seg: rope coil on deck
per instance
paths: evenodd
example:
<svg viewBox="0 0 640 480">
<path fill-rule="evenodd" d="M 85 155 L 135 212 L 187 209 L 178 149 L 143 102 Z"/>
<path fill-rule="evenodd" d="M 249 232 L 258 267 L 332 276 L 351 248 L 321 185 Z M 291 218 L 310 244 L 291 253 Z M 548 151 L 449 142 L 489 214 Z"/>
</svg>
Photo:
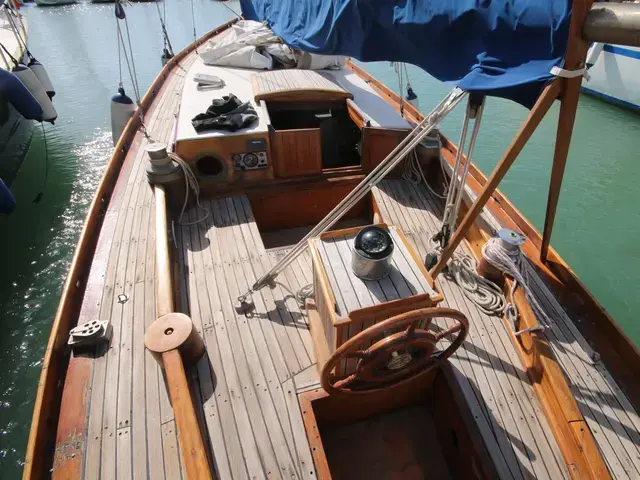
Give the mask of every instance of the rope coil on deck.
<svg viewBox="0 0 640 480">
<path fill-rule="evenodd" d="M 482 249 L 483 256 L 489 263 L 502 272 L 510 276 L 514 281 L 509 293 L 510 301 L 506 306 L 505 313 L 513 328 L 515 336 L 525 331 L 516 331 L 515 323 L 519 317 L 519 313 L 515 303 L 514 297 L 517 287 L 521 285 L 524 290 L 526 297 L 534 312 L 538 320 L 542 325 L 526 330 L 528 331 L 548 328 L 551 323 L 547 314 L 535 297 L 532 291 L 528 285 L 528 277 L 521 250 L 519 248 L 508 250 L 504 246 L 499 238 L 490 238 Z"/>
</svg>

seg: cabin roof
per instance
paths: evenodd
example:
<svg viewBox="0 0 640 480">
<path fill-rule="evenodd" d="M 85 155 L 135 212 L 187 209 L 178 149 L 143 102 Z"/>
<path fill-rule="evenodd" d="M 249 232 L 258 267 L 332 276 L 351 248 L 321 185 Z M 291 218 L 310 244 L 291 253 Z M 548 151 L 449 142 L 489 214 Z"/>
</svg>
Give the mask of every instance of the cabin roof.
<svg viewBox="0 0 640 480">
<path fill-rule="evenodd" d="M 353 94 L 347 91 L 328 77 L 314 70 L 276 70 L 270 71 L 258 72 L 252 75 L 251 80 L 255 100 L 258 102 L 262 100 L 269 101 L 306 101 L 310 100 L 319 101 L 325 101 L 349 99 L 353 99 Z"/>
<path fill-rule="evenodd" d="M 291 81 L 302 76 L 317 79 L 316 75 L 321 77 L 325 85 L 334 89 L 333 95 L 343 95 L 335 98 L 352 99 L 364 114 L 372 127 L 399 129 L 410 129 L 411 125 L 397 111 L 394 107 L 385 100 L 366 82 L 355 73 L 347 68 L 317 72 L 304 70 L 285 70 L 265 72 L 259 72 L 255 70 L 205 65 L 199 55 L 187 72 L 183 89 L 177 124 L 175 140 L 181 141 L 204 138 L 263 133 L 268 132 L 268 119 L 260 105 L 260 100 L 255 98 L 255 85 L 254 76 L 264 79 L 273 78 L 266 74 L 277 73 Z M 214 98 L 218 98 L 231 93 L 235 94 L 242 102 L 250 102 L 258 112 L 259 121 L 247 128 L 235 132 L 212 130 L 200 133 L 196 132 L 191 123 L 191 119 L 206 110 Z M 225 84 L 221 89 L 203 91 L 199 91 L 193 77 L 199 73 L 218 76 L 224 80 Z M 328 95 L 325 100 L 332 100 Z"/>
<path fill-rule="evenodd" d="M 202 138 L 219 137 L 234 135 L 243 135 L 257 133 L 266 133 L 268 129 L 266 117 L 262 113 L 258 102 L 254 101 L 251 86 L 250 77 L 254 74 L 255 70 L 205 65 L 199 55 L 187 72 L 181 97 L 176 136 L 176 140 L 186 140 Z M 200 133 L 196 132 L 191 122 L 192 118 L 201 113 L 205 112 L 213 100 L 232 93 L 243 102 L 250 102 L 257 111 L 259 120 L 247 128 L 232 132 L 220 130 L 211 130 Z M 223 87 L 215 90 L 201 91 L 197 89 L 197 83 L 194 79 L 195 75 L 200 73 L 219 77 L 226 83 Z"/>
</svg>

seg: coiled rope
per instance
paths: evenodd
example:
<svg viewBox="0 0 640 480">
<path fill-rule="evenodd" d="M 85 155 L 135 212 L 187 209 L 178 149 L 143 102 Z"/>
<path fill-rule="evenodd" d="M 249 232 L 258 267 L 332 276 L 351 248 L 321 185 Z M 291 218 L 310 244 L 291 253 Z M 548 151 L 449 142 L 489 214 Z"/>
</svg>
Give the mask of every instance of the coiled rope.
<svg viewBox="0 0 640 480">
<path fill-rule="evenodd" d="M 197 178 L 187 163 L 183 159 L 173 152 L 168 152 L 169 157 L 177 163 L 181 168 L 183 172 L 185 180 L 185 196 L 180 215 L 177 223 L 182 226 L 191 226 L 202 222 L 208 218 L 210 214 L 209 210 L 200 204 L 200 188 Z M 189 190 L 193 191 L 196 201 L 196 206 L 206 213 L 200 218 L 191 222 L 184 222 L 182 221 L 188 202 Z"/>
<path fill-rule="evenodd" d="M 483 312 L 488 315 L 501 316 L 505 313 L 507 306 L 507 302 L 502 290 L 499 286 L 476 273 L 476 264 L 474 259 L 468 255 L 456 253 L 452 257 L 447 264 L 446 276 L 451 279 L 462 288 L 464 294 Z M 439 255 L 443 252 L 440 243 L 432 239 L 431 242 L 431 249 Z"/>
<path fill-rule="evenodd" d="M 444 181 L 443 182 L 443 193 L 441 194 L 435 191 L 426 180 L 416 149 L 414 149 L 412 153 L 405 159 L 404 166 L 403 178 L 407 181 L 415 185 L 419 185 L 422 181 L 431 193 L 437 197 L 446 200 L 449 186 L 447 180 L 447 175 L 444 168 L 444 160 L 441 154 L 439 159 Z M 438 150 L 441 152 L 439 136 L 438 141 L 439 145 Z"/>
<path fill-rule="evenodd" d="M 541 330 L 550 326 L 551 322 L 549 317 L 534 295 L 528 284 L 528 276 L 525 264 L 521 250 L 517 248 L 510 250 L 505 248 L 499 238 L 492 238 L 482 247 L 482 255 L 489 263 L 499 270 L 513 279 L 513 284 L 509 293 L 510 300 L 505 309 L 505 314 L 510 322 L 516 336 L 526 331 Z M 522 287 L 529 304 L 534 312 L 537 319 L 541 325 L 524 330 L 516 331 L 516 322 L 519 317 L 519 312 L 515 304 L 514 294 L 519 285 Z"/>
</svg>

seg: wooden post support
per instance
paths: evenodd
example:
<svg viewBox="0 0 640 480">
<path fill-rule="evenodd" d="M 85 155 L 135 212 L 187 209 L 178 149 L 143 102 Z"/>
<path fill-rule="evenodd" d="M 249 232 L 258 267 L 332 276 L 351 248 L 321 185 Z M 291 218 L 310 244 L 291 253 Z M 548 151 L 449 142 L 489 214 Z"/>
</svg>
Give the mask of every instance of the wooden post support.
<svg viewBox="0 0 640 480">
<path fill-rule="evenodd" d="M 559 116 L 554 154 L 542 241 L 540 252 L 540 258 L 542 262 L 546 260 L 552 232 L 567 158 L 574 125 L 581 84 L 582 76 L 571 78 L 558 79 L 563 83 L 563 91 Z M 591 8 L 593 0 L 573 0 L 572 15 L 565 65 L 566 70 L 576 70 L 584 67 L 589 44 L 582 37 L 582 29 L 587 15 Z"/>
<path fill-rule="evenodd" d="M 546 87 L 530 112 L 528 116 L 491 175 L 482 191 L 458 227 L 434 268 L 429 273 L 434 280 L 442 271 L 455 250 L 477 218 L 488 201 L 543 118 L 561 91 L 561 82 L 556 79 Z"/>
</svg>

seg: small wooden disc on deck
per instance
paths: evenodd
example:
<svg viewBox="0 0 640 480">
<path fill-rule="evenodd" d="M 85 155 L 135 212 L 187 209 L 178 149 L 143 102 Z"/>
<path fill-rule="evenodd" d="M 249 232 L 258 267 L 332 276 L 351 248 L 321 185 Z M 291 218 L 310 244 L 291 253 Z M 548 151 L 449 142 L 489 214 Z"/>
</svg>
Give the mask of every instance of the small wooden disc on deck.
<svg viewBox="0 0 640 480">
<path fill-rule="evenodd" d="M 157 319 L 147 330 L 145 337 L 145 345 L 159 362 L 161 362 L 162 353 L 175 349 L 179 350 L 186 364 L 192 364 L 198 361 L 204 353 L 205 348 L 204 343 L 189 316 L 181 313 L 169 313 Z"/>
</svg>

